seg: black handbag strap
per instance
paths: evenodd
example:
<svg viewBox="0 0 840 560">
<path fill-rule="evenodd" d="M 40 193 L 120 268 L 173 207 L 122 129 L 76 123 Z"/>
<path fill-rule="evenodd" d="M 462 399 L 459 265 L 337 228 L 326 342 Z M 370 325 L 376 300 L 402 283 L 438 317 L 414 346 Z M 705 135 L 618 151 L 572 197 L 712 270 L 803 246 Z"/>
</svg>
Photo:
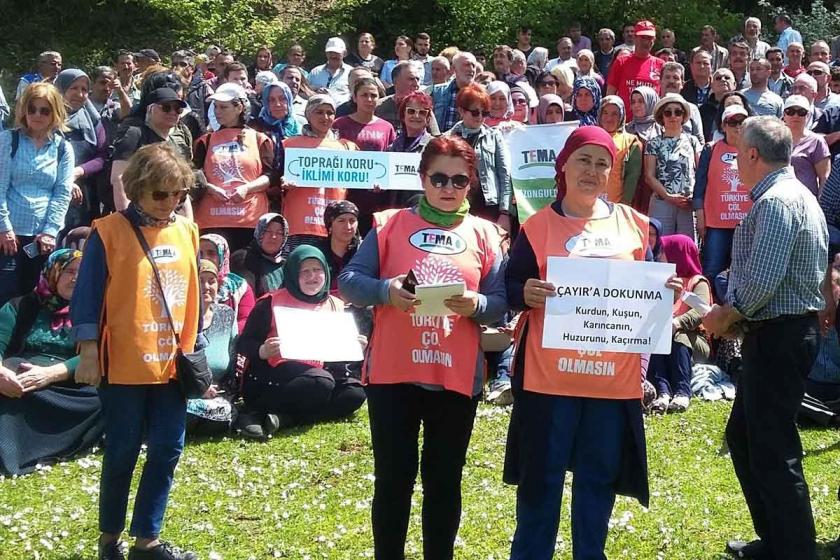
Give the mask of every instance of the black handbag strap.
<svg viewBox="0 0 840 560">
<path fill-rule="evenodd" d="M 141 246 L 145 253 L 147 259 L 153 270 L 160 293 L 163 307 L 166 312 L 168 321 L 175 338 L 176 345 L 182 352 L 179 333 L 175 329 L 173 318 L 166 299 L 158 267 L 157 266 L 151 253 L 151 249 L 140 228 L 130 217 L 123 213 L 123 216 L 128 220 L 132 227 Z"/>
</svg>

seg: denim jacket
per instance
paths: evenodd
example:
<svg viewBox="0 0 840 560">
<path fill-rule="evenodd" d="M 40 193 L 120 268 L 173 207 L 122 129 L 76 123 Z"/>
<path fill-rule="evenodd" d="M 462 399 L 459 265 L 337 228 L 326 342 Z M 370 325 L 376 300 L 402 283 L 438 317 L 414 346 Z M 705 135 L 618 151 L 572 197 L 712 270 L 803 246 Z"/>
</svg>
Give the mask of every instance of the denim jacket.
<svg viewBox="0 0 840 560">
<path fill-rule="evenodd" d="M 484 196 L 485 201 L 488 206 L 498 205 L 500 212 L 510 212 L 512 194 L 511 171 L 511 157 L 503 135 L 499 130 L 483 124 L 474 146 L 478 162 L 478 177 Z M 446 135 L 452 135 L 463 136 L 463 122 L 458 122 Z"/>
</svg>

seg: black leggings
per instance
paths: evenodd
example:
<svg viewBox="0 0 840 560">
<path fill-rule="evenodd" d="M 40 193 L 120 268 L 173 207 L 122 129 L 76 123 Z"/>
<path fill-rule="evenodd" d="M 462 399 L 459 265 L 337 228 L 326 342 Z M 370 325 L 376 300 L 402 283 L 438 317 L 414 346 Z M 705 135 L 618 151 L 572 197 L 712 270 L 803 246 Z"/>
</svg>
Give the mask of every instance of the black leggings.
<svg viewBox="0 0 840 560">
<path fill-rule="evenodd" d="M 283 414 L 290 416 L 298 423 L 309 423 L 346 417 L 354 413 L 365 402 L 365 392 L 359 380 L 351 377 L 336 375 L 324 369 L 300 362 L 288 361 L 273 367 L 267 365 L 253 366 L 245 373 L 243 387 L 243 396 L 246 408 L 260 412 Z"/>
<path fill-rule="evenodd" d="M 403 560 L 412 497 L 419 461 L 423 488 L 422 525 L 424 556 L 426 560 L 451 560 L 461 514 L 461 480 L 478 401 L 451 391 L 431 391 L 412 384 L 367 385 L 371 434 L 375 461 L 375 482 L 372 509 L 372 522 L 376 560 Z M 418 462 L 418 441 L 421 422 L 423 426 L 423 450 Z"/>
</svg>

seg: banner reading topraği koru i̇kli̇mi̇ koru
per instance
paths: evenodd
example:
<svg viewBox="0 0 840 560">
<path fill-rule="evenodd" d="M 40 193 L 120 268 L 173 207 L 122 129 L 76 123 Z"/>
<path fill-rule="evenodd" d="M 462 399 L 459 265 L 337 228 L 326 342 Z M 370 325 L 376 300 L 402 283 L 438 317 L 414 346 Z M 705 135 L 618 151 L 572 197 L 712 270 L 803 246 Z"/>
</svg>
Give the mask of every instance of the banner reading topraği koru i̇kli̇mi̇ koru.
<svg viewBox="0 0 840 560">
<path fill-rule="evenodd" d="M 512 130 L 506 137 L 512 163 L 511 176 L 518 215 L 520 223 L 524 223 L 531 215 L 556 199 L 555 172 L 555 161 L 571 132 L 577 128 L 578 122 L 569 122 L 546 125 L 534 125 Z"/>
<path fill-rule="evenodd" d="M 305 187 L 318 187 L 360 189 L 370 189 L 376 186 L 383 190 L 423 190 L 417 169 L 420 161 L 420 153 L 378 152 L 289 148 L 285 152 L 284 176 L 287 181 Z"/>
</svg>

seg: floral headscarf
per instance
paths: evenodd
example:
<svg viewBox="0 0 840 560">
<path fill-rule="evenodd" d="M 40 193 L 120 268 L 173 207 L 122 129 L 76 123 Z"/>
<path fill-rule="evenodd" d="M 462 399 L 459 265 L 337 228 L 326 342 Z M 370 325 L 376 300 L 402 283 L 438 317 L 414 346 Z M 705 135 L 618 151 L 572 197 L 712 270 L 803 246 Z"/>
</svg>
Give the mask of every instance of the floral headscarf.
<svg viewBox="0 0 840 560">
<path fill-rule="evenodd" d="M 261 254 L 267 259 L 278 264 L 282 261 L 282 250 L 288 240 L 288 234 L 289 228 L 287 220 L 281 214 L 275 213 L 266 213 L 260 217 L 254 231 L 254 237 L 260 249 Z M 284 243 L 278 251 L 276 255 L 269 255 L 262 251 L 261 241 L 269 225 L 275 221 L 279 223 L 283 226 Z"/>
<path fill-rule="evenodd" d="M 271 127 L 273 131 L 281 132 L 281 139 L 301 135 L 301 128 L 293 113 L 293 96 L 289 87 L 284 82 L 275 82 L 265 87 L 262 92 L 262 107 L 259 116 L 261 120 Z M 288 111 L 286 116 L 282 119 L 277 119 L 272 116 L 269 105 L 269 98 L 271 93 L 274 88 L 279 88 L 283 93 Z"/>
<path fill-rule="evenodd" d="M 594 78 L 587 76 L 581 76 L 575 80 L 573 84 L 572 103 L 573 114 L 580 122 L 580 126 L 598 125 L 598 115 L 601 99 L 601 89 L 598 83 Z M 593 107 L 588 111 L 584 113 L 580 112 L 577 108 L 577 101 L 578 93 L 582 88 L 590 92 L 593 98 Z"/>
<path fill-rule="evenodd" d="M 35 289 L 36 294 L 42 306 L 52 313 L 51 322 L 51 329 L 55 331 L 71 327 L 69 301 L 61 297 L 58 292 L 58 282 L 65 268 L 77 259 L 82 257 L 81 251 L 70 249 L 59 249 L 50 254 L 45 264 Z"/>
<path fill-rule="evenodd" d="M 232 297 L 238 301 L 247 289 L 247 285 L 245 279 L 236 274 L 230 272 L 230 249 L 227 241 L 223 236 L 216 234 L 204 234 L 199 239 L 208 241 L 214 245 L 216 249 L 219 263 L 217 273 L 219 286 L 217 300 L 222 303 L 226 302 Z"/>
</svg>

